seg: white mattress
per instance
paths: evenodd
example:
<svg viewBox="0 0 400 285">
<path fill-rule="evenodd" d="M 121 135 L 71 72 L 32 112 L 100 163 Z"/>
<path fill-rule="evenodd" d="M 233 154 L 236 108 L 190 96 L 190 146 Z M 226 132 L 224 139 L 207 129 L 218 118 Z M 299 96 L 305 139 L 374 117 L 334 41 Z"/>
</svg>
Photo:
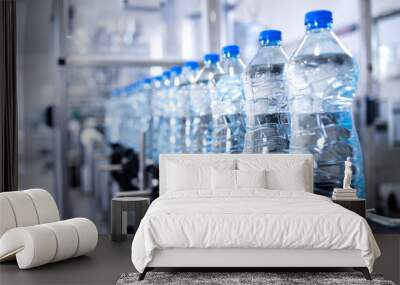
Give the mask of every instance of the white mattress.
<svg viewBox="0 0 400 285">
<path fill-rule="evenodd" d="M 154 201 L 142 221 L 134 238 L 132 246 L 132 261 L 138 272 L 143 272 L 144 268 L 152 261 L 155 250 L 174 248 L 197 248 L 201 249 L 212 248 L 281 249 L 334 249 L 359 250 L 366 265 L 371 272 L 374 261 L 381 253 L 365 219 L 354 213 L 332 202 L 328 198 L 305 192 L 249 189 L 248 191 L 236 191 L 219 197 L 213 196 L 201 196 L 195 191 L 176 192 L 167 193 Z"/>
</svg>

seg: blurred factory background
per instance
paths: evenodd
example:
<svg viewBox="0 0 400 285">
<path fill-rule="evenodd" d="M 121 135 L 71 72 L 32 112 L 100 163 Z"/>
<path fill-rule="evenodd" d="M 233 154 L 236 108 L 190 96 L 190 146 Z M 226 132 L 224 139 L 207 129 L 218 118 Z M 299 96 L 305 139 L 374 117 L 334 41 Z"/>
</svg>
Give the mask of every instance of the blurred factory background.
<svg viewBox="0 0 400 285">
<path fill-rule="evenodd" d="M 305 0 L 301 1 L 283 0 L 92 0 L 17 0 L 17 79 L 19 134 L 19 188 L 44 188 L 52 192 L 64 216 L 87 216 L 96 222 L 101 233 L 109 232 L 110 198 L 119 195 L 153 195 L 157 185 L 156 164 L 144 155 L 143 135 L 135 137 L 132 146 L 112 147 L 105 137 L 105 104 L 112 90 L 148 76 L 154 76 L 174 65 L 180 64 L 187 60 L 201 60 L 203 54 L 212 51 L 219 52 L 223 45 L 235 43 L 241 47 L 243 62 L 248 63 L 258 48 L 258 33 L 264 28 L 277 28 L 283 31 L 283 45 L 289 56 L 297 46 L 304 33 L 304 13 L 317 9 L 329 9 L 334 13 L 335 31 L 360 64 L 361 78 L 354 104 L 354 113 L 364 155 L 367 207 L 370 211 L 369 220 L 376 230 L 400 231 L 400 38 L 397 30 L 400 25 L 400 1 L 396 0 Z"/>
</svg>

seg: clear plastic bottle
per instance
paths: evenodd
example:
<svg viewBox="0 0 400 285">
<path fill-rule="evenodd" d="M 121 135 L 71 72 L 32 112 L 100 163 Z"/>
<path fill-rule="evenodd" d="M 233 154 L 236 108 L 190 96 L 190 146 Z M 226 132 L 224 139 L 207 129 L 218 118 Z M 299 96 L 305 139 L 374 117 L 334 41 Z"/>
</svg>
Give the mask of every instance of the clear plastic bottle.
<svg viewBox="0 0 400 285">
<path fill-rule="evenodd" d="M 161 76 L 153 77 L 152 83 L 151 104 L 152 115 L 151 122 L 150 140 L 151 146 L 151 156 L 154 162 L 158 163 L 159 155 L 159 151 L 158 146 L 159 136 L 160 124 L 162 120 L 163 112 L 162 99 L 163 91 L 162 86 L 163 86 L 162 82 L 163 80 Z"/>
<path fill-rule="evenodd" d="M 334 187 L 341 188 L 344 174 L 344 162 L 347 157 L 351 157 L 353 162 L 353 175 L 352 186 L 358 189 L 358 197 L 364 197 L 365 191 L 362 156 L 361 150 L 356 129 L 353 123 L 352 105 L 356 90 L 359 74 L 358 67 L 350 53 L 342 44 L 332 30 L 332 12 L 324 10 L 308 12 L 305 17 L 306 33 L 300 45 L 291 57 L 288 69 L 288 75 L 291 90 L 290 101 L 291 123 L 291 134 L 290 149 L 292 153 L 313 153 L 315 162 L 314 179 L 315 191 L 329 196 Z"/>
<path fill-rule="evenodd" d="M 162 115 L 160 121 L 159 133 L 158 140 L 158 146 L 159 154 L 166 153 L 170 153 L 170 140 L 169 142 L 170 134 L 170 119 L 172 114 L 169 103 L 169 94 L 171 86 L 171 72 L 168 70 L 162 73 L 162 85 L 160 94 L 162 98 L 159 98 L 161 106 L 162 111 Z"/>
<path fill-rule="evenodd" d="M 225 73 L 221 77 L 216 86 L 216 92 L 212 93 L 213 96 L 211 105 L 213 118 L 212 152 L 217 153 L 241 153 L 243 150 L 245 131 L 244 100 L 242 80 L 241 79 L 242 74 L 245 69 L 245 65 L 240 57 L 240 48 L 236 45 L 226 46 L 222 49 L 223 57 L 221 64 Z"/>
<path fill-rule="evenodd" d="M 137 91 L 140 83 L 136 82 L 125 86 L 123 94 L 120 98 L 120 103 L 118 112 L 120 117 L 120 143 L 126 147 L 130 147 L 136 151 L 139 151 L 139 140 L 140 124 L 137 123 L 141 121 L 140 120 L 138 96 Z"/>
<path fill-rule="evenodd" d="M 178 91 L 181 83 L 181 79 L 182 67 L 178 66 L 175 66 L 170 69 L 171 75 L 170 79 L 171 83 L 168 94 L 168 104 L 170 112 L 170 132 L 169 136 L 170 150 L 171 153 L 182 153 L 184 148 L 185 140 L 185 115 L 183 106 L 181 104 L 182 100 L 180 100 Z"/>
<path fill-rule="evenodd" d="M 199 71 L 200 66 L 198 62 L 194 61 L 188 61 L 183 64 L 182 71 L 180 78 L 180 85 L 178 89 L 177 102 L 178 107 L 177 108 L 181 111 L 184 118 L 184 139 L 182 147 L 182 152 L 186 153 L 190 152 L 190 148 L 191 144 L 190 135 L 191 126 L 193 119 L 190 107 L 190 94 L 191 90 Z"/>
<path fill-rule="evenodd" d="M 219 61 L 219 54 L 211 53 L 204 56 L 204 66 L 199 73 L 194 84 L 190 94 L 190 101 L 193 118 L 191 129 L 191 152 L 196 153 L 207 153 L 211 152 L 212 132 L 213 127 L 212 122 L 211 101 L 212 93 L 216 92 L 215 88 L 220 76 L 224 73 Z"/>
<path fill-rule="evenodd" d="M 105 103 L 105 132 L 107 141 L 111 144 L 118 143 L 120 139 L 119 134 L 120 129 L 119 126 L 119 121 L 120 123 L 118 108 L 120 101 L 120 95 L 122 91 L 120 88 L 116 88 L 111 91 L 111 95 L 109 99 Z"/>
<path fill-rule="evenodd" d="M 247 67 L 243 77 L 244 84 L 246 119 L 246 130 L 244 152 L 249 153 L 287 153 L 289 146 L 289 118 L 287 102 L 288 102 L 288 85 L 286 77 L 286 72 L 288 59 L 281 45 L 282 36 L 280 30 L 264 30 L 259 35 L 260 48 Z"/>
<path fill-rule="evenodd" d="M 118 142 L 119 143 L 123 145 L 127 143 L 128 139 L 127 138 L 127 134 L 124 130 L 124 126 L 126 126 L 128 122 L 124 121 L 124 120 L 127 113 L 126 106 L 128 94 L 130 93 L 130 86 L 125 86 L 127 87 L 121 87 L 120 91 L 120 95 L 119 95 L 117 108 L 118 116 L 116 127 L 118 130 L 119 137 Z"/>
<path fill-rule="evenodd" d="M 150 111 L 150 96 L 152 79 L 148 78 L 145 79 L 138 82 L 137 91 L 138 96 L 137 101 L 138 112 L 141 132 L 147 132 L 149 128 L 149 124 L 151 116 Z"/>
<path fill-rule="evenodd" d="M 141 126 L 142 124 L 142 130 L 145 134 L 145 154 L 147 158 L 151 158 L 152 157 L 151 152 L 152 151 L 151 144 L 151 121 L 152 117 L 151 110 L 151 106 L 152 88 L 153 78 L 147 78 L 143 80 L 143 82 L 141 90 L 142 104 L 142 115 L 143 113 L 142 121 Z"/>
</svg>

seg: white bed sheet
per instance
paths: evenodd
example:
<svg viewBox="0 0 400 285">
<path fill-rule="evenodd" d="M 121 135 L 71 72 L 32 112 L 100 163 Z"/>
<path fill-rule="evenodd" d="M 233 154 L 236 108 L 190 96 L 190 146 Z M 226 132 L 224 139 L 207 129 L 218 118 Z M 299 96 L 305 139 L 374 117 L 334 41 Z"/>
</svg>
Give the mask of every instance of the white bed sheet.
<svg viewBox="0 0 400 285">
<path fill-rule="evenodd" d="M 365 219 L 354 213 L 334 203 L 328 198 L 311 193 L 296 191 L 285 191 L 258 189 L 249 189 L 237 191 L 225 191 L 207 194 L 203 192 L 191 191 L 166 193 L 154 201 L 141 222 L 132 244 L 132 261 L 136 269 L 141 273 L 152 259 L 155 249 L 178 248 L 267 248 L 280 249 L 284 248 L 293 249 L 356 249 L 361 251 L 361 255 L 371 272 L 374 261 L 380 255 L 380 251 Z"/>
</svg>

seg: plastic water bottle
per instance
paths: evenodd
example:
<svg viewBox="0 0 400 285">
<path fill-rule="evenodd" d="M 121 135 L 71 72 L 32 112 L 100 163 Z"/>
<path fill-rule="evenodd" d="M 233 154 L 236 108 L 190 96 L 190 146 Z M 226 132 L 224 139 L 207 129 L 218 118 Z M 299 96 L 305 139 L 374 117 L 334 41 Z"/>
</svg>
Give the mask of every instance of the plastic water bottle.
<svg viewBox="0 0 400 285">
<path fill-rule="evenodd" d="M 236 45 L 225 46 L 222 50 L 223 58 L 222 65 L 224 72 L 216 86 L 216 92 L 212 93 L 213 96 L 211 105 L 213 118 L 212 152 L 217 153 L 241 153 L 243 150 L 245 131 L 244 100 L 242 80 L 241 79 L 242 74 L 246 67 L 240 57 L 240 48 Z"/>
<path fill-rule="evenodd" d="M 127 146 L 128 139 L 127 138 L 127 134 L 124 130 L 127 126 L 128 125 L 125 119 L 126 119 L 127 109 L 126 111 L 127 99 L 128 93 L 130 93 L 130 86 L 125 86 L 127 87 L 121 87 L 120 92 L 118 103 L 117 107 L 118 117 L 116 124 L 116 128 L 118 129 L 119 138 L 118 139 L 118 143 Z"/>
<path fill-rule="evenodd" d="M 286 75 L 287 63 L 288 59 L 284 51 L 281 46 L 281 32 L 277 30 L 264 30 L 259 35 L 259 39 L 260 47 L 257 53 L 248 66 L 243 76 L 246 105 L 246 130 L 244 152 L 249 153 L 284 153 L 288 152 L 289 144 L 289 126 L 288 101 L 288 86 Z"/>
<path fill-rule="evenodd" d="M 354 164 L 352 186 L 358 189 L 358 197 L 365 197 L 365 191 L 362 156 L 357 132 L 353 123 L 352 102 L 356 91 L 359 74 L 358 67 L 349 52 L 338 39 L 332 30 L 332 12 L 324 10 L 308 12 L 305 17 L 306 33 L 300 45 L 291 57 L 288 72 L 291 90 L 290 101 L 291 123 L 291 135 L 290 148 L 292 153 L 313 153 L 315 162 L 314 176 L 315 191 L 329 196 L 334 187 L 341 188 L 344 174 L 344 162 L 347 157 L 351 157 Z"/>
<path fill-rule="evenodd" d="M 137 112 L 139 117 L 140 127 L 141 132 L 146 132 L 149 128 L 149 124 L 151 116 L 150 111 L 150 99 L 151 85 L 152 79 L 148 78 L 145 79 L 138 82 L 137 91 L 137 106 L 138 108 Z"/>
<path fill-rule="evenodd" d="M 152 88 L 153 78 L 147 78 L 143 80 L 143 82 L 141 90 L 141 95 L 143 104 L 141 104 L 142 106 L 142 130 L 145 134 L 145 155 L 148 159 L 152 157 L 151 152 L 152 151 L 151 144 L 151 121 L 152 117 L 151 108 L 151 104 Z"/>
<path fill-rule="evenodd" d="M 162 84 L 162 80 L 163 80 L 161 76 L 157 76 L 153 78 L 152 83 L 151 106 L 152 113 L 151 124 L 150 139 L 151 147 L 150 145 L 151 151 L 151 156 L 153 160 L 157 163 L 159 158 L 159 151 L 158 146 L 159 136 L 160 124 L 162 120 L 163 113 L 162 98 L 163 93 Z"/>
<path fill-rule="evenodd" d="M 169 70 L 162 73 L 162 85 L 160 95 L 162 96 L 159 98 L 162 112 L 160 123 L 158 141 L 158 147 L 159 153 L 170 153 L 170 145 L 169 141 L 170 135 L 170 120 L 172 113 L 169 104 L 169 94 L 171 86 L 171 73 Z"/>
<path fill-rule="evenodd" d="M 185 141 L 185 110 L 182 101 L 178 92 L 180 85 L 181 79 L 182 67 L 178 66 L 175 66 L 170 69 L 171 75 L 170 79 L 171 83 L 168 94 L 168 103 L 170 114 L 170 132 L 169 136 L 170 150 L 171 153 L 182 153 L 184 149 Z"/>
<path fill-rule="evenodd" d="M 133 149 L 137 152 L 139 149 L 139 140 L 140 124 L 137 123 L 141 121 L 140 120 L 138 96 L 137 92 L 139 83 L 135 82 L 125 87 L 123 95 L 120 98 L 119 112 L 120 118 L 120 143 L 125 146 Z"/>
<path fill-rule="evenodd" d="M 223 72 L 223 70 L 219 62 L 219 55 L 217 54 L 212 53 L 204 55 L 204 66 L 199 73 L 195 83 L 191 91 L 190 100 L 191 98 L 191 108 L 193 115 L 193 120 L 191 128 L 191 151 L 194 153 L 207 153 L 211 152 L 212 129 L 213 129 L 212 123 L 211 102 L 212 93 L 216 92 L 215 88 L 218 81 Z"/>
<path fill-rule="evenodd" d="M 200 66 L 198 62 L 192 61 L 188 61 L 183 64 L 182 72 L 180 78 L 180 85 L 178 89 L 177 101 L 178 109 L 181 110 L 184 117 L 185 126 L 184 135 L 184 140 L 182 148 L 182 152 L 186 153 L 190 152 L 191 142 L 190 133 L 193 117 L 190 106 L 190 94 L 191 90 L 199 71 Z"/>
<path fill-rule="evenodd" d="M 118 109 L 119 101 L 119 97 L 122 91 L 119 87 L 111 91 L 111 95 L 109 99 L 105 103 L 105 132 L 107 141 L 111 144 L 119 143 L 119 133 L 120 129 L 119 126 L 119 122 L 120 122 Z"/>
</svg>

